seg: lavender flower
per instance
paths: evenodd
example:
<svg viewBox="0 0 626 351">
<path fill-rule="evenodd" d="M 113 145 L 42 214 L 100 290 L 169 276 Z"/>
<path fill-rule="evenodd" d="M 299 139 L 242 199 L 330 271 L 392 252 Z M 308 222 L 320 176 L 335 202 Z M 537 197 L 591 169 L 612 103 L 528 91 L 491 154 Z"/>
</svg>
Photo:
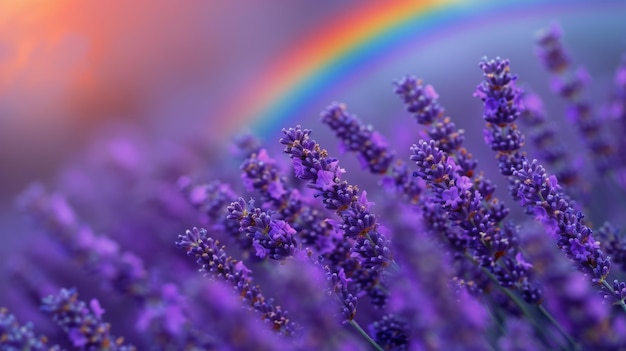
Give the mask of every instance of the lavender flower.
<svg viewBox="0 0 626 351">
<path fill-rule="evenodd" d="M 484 105 L 484 113 L 483 118 L 487 123 L 487 128 L 484 132 L 485 141 L 497 154 L 501 174 L 510 175 L 513 169 L 519 168 L 522 156 L 518 151 L 524 143 L 523 135 L 514 123 L 521 114 L 520 100 L 521 96 L 521 90 L 515 86 L 516 76 L 509 73 L 509 61 L 498 58 L 491 60 L 484 58 L 478 63 L 484 74 L 484 81 L 478 86 L 474 95 L 482 100 Z"/>
<path fill-rule="evenodd" d="M 583 274 L 578 272 L 572 272 L 570 263 L 551 242 L 551 238 L 547 236 L 533 223 L 532 227 L 528 228 L 523 239 L 523 244 L 530 259 L 538 269 L 538 274 L 546 284 L 546 298 L 543 305 L 549 310 L 554 312 L 554 317 L 570 335 L 575 336 L 582 349 L 605 350 L 612 350 L 617 349 L 623 344 L 626 336 L 621 332 L 622 328 L 623 316 L 615 312 L 611 305 L 604 303 L 603 299 L 587 281 Z"/>
<path fill-rule="evenodd" d="M 619 265 L 623 271 L 626 271 L 626 238 L 620 234 L 617 228 L 607 222 L 597 230 L 598 237 L 601 241 L 601 244 L 613 263 Z"/>
<path fill-rule="evenodd" d="M 351 249 L 355 244 L 353 239 L 342 239 L 342 234 L 335 222 L 325 217 L 327 216 L 304 200 L 298 191 L 292 188 L 280 174 L 275 162 L 263 148 L 257 154 L 253 154 L 245 160 L 242 166 L 244 184 L 248 184 L 250 188 L 258 191 L 262 200 L 267 206 L 275 209 L 277 218 L 281 218 L 289 222 L 290 226 L 295 229 L 303 245 L 313 245 L 314 251 L 322 265 L 327 266 L 331 274 L 343 271 L 350 279 L 350 288 L 357 294 L 367 293 L 372 299 L 374 306 L 380 308 L 385 305 L 388 297 L 377 274 L 370 273 L 355 259 L 360 255 L 350 255 Z M 234 210 L 233 206 L 238 207 L 236 219 L 242 216 L 245 202 L 238 205 L 233 204 L 229 209 Z M 376 260 L 368 253 L 369 247 L 369 245 L 360 247 L 362 254 L 372 260 Z M 282 193 L 277 194 L 270 190 L 280 188 Z"/>
<path fill-rule="evenodd" d="M 151 281 L 141 259 L 131 252 L 121 250 L 118 244 L 107 236 L 94 234 L 91 228 L 80 221 L 77 215 L 64 197 L 59 194 L 47 196 L 41 186 L 33 186 L 21 196 L 21 204 L 38 220 L 43 223 L 58 242 L 90 273 L 99 278 L 105 289 L 115 291 L 131 298 L 141 308 L 139 320 L 136 324 L 137 329 L 153 337 L 159 336 L 158 342 L 164 347 L 181 347 L 176 345 L 195 343 L 200 347 L 205 344 L 189 325 L 185 306 L 181 299 L 172 298 L 177 294 L 177 287 L 171 283 L 164 283 L 157 280 Z"/>
<path fill-rule="evenodd" d="M 100 277 L 101 281 L 117 290 L 134 298 L 141 300 L 146 298 L 148 289 L 147 273 L 143 266 L 142 260 L 130 252 L 121 251 L 118 244 L 107 236 L 95 234 L 90 227 L 80 222 L 76 214 L 65 198 L 60 194 L 47 195 L 41 185 L 34 185 L 22 194 L 20 201 L 22 207 L 26 210 L 46 228 L 69 254 L 78 260 L 87 270 Z"/>
<path fill-rule="evenodd" d="M 254 207 L 254 200 L 250 200 L 247 205 L 243 198 L 239 198 L 239 200 L 231 203 L 228 207 L 228 214 L 227 219 L 239 222 L 239 230 L 246 233 L 246 236 L 252 240 L 252 244 L 256 251 L 257 256 L 261 258 L 268 257 L 275 260 L 284 260 L 285 258 L 292 257 L 296 249 L 297 243 L 294 236 L 296 232 L 287 222 L 280 220 L 272 219 L 272 214 L 268 211 L 263 211 L 259 208 Z"/>
<path fill-rule="evenodd" d="M 391 175 L 387 176 L 383 179 L 383 185 L 389 189 L 409 198 L 415 204 L 424 188 L 423 184 L 415 180 L 418 178 L 408 176 L 408 171 L 406 166 L 402 161 L 397 161 L 391 171 Z M 458 231 L 451 230 L 446 214 L 437 214 L 429 209 L 436 209 L 438 206 L 428 206 L 433 204 L 427 199 L 421 202 L 422 215 L 425 217 L 432 217 L 439 216 L 440 220 L 443 224 L 438 228 L 433 228 L 438 220 L 430 221 L 426 221 L 427 227 L 433 231 L 435 235 L 440 234 L 444 235 L 442 239 L 458 253 L 464 251 L 467 243 L 461 239 L 459 241 Z M 485 193 L 492 192 L 488 182 L 478 179 L 479 185 Z M 363 144 L 354 143 L 354 149 L 362 148 L 366 148 L 367 144 L 366 140 L 362 140 Z M 450 133 L 454 132 L 454 126 L 447 118 L 446 124 Z M 357 117 L 351 116 L 350 120 L 355 124 L 361 124 Z M 484 274 L 478 270 L 474 269 L 474 275 L 479 276 L 484 279 Z M 463 242 L 462 247 L 453 247 L 460 242 Z M 503 219 L 507 212 L 500 211 Z M 460 142 L 455 148 L 460 148 Z M 429 101 L 434 104 L 434 100 L 430 99 Z M 434 92 L 431 86 L 429 91 Z M 426 109 L 427 105 L 421 106 Z M 494 210 L 494 218 L 496 214 Z M 533 291 L 529 288 L 528 291 Z"/>
<path fill-rule="evenodd" d="M 592 230 L 583 221 L 584 215 L 579 211 L 575 211 L 569 203 L 566 196 L 561 192 L 556 177 L 548 175 L 544 168 L 535 159 L 531 162 L 524 162 L 519 170 L 514 170 L 512 178 L 512 193 L 521 205 L 529 209 L 557 238 L 557 244 L 576 265 L 580 271 L 590 275 L 594 284 L 601 284 L 602 291 L 613 293 L 607 286 L 606 280 L 609 273 L 611 260 L 600 250 L 600 244 L 593 236 Z M 621 298 L 616 300 L 622 305 L 625 299 Z"/>
<path fill-rule="evenodd" d="M 212 224 L 216 224 L 221 220 L 224 215 L 224 210 L 226 206 L 236 198 L 235 193 L 228 184 L 218 181 L 213 181 L 204 185 L 192 185 L 191 180 L 187 177 L 181 177 L 178 181 L 179 188 L 184 192 L 189 203 L 205 214 Z"/>
<path fill-rule="evenodd" d="M 135 346 L 125 345 L 123 338 L 111 335 L 110 330 L 110 325 L 102 320 L 102 316 L 104 312 L 97 299 L 92 299 L 89 303 L 89 309 L 85 302 L 78 299 L 78 294 L 75 289 L 67 290 L 63 289 L 56 295 L 51 295 L 43 299 L 41 310 L 45 312 L 51 314 L 53 319 L 64 331 L 74 346 L 83 350 L 113 350 L 126 351 L 135 350 Z"/>
<path fill-rule="evenodd" d="M 512 143 L 514 147 L 502 149 L 498 147 L 510 139 L 501 134 L 496 138 L 487 141 L 498 153 L 498 158 L 504 166 L 500 167 L 501 172 L 511 179 L 511 195 L 532 213 L 552 232 L 558 237 L 557 245 L 565 252 L 566 256 L 576 263 L 578 269 L 584 273 L 591 275 L 593 283 L 602 285 L 601 289 L 607 296 L 613 295 L 618 303 L 624 306 L 624 298 L 617 292 L 613 291 L 606 281 L 610 267 L 610 258 L 605 256 L 600 247 L 600 243 L 593 238 L 592 231 L 583 221 L 584 215 L 573 208 L 568 197 L 561 191 L 555 176 L 548 175 L 545 169 L 535 160 L 529 162 L 524 155 L 518 152 L 521 144 Z M 519 107 L 517 101 L 520 91 L 512 84 L 517 78 L 509 73 L 509 61 L 498 58 L 490 61 L 483 59 L 480 63 L 485 79 L 477 88 L 476 96 L 481 97 L 485 106 L 485 118 L 488 128 L 494 130 L 496 124 L 500 129 L 508 128 L 517 140 L 522 140 L 523 136 L 513 123 L 519 114 Z M 495 111 L 492 100 L 501 97 Z"/>
<path fill-rule="evenodd" d="M 218 232 L 223 232 L 237 243 L 239 247 L 243 249 L 246 256 L 252 248 L 252 240 L 239 230 L 239 224 L 230 220 L 226 220 L 226 209 L 229 204 L 237 199 L 237 197 L 229 184 L 219 181 L 214 181 L 207 184 L 199 185 L 192 185 L 191 180 L 187 177 L 181 177 L 178 182 L 180 188 L 185 194 L 187 201 L 204 214 L 212 230 Z"/>
<path fill-rule="evenodd" d="M 34 331 L 32 323 L 21 325 L 18 323 L 14 315 L 8 313 L 7 308 L 0 308 L 0 348 L 9 351 L 27 350 L 34 351 L 61 351 L 60 347 L 56 345 L 52 346 L 47 346 L 47 338 L 44 336 L 37 336 Z"/>
<path fill-rule="evenodd" d="M 559 26 L 555 24 L 540 32 L 537 41 L 537 54 L 546 69 L 553 74 L 552 89 L 567 101 L 569 105 L 567 115 L 577 128 L 581 136 L 586 143 L 592 157 L 593 162 L 600 173 L 610 172 L 611 161 L 615 152 L 608 137 L 603 131 L 602 123 L 594 113 L 591 102 L 584 96 L 584 92 L 591 78 L 583 67 L 574 72 L 570 71 L 570 61 L 561 41 L 562 32 Z"/>
<path fill-rule="evenodd" d="M 574 165 L 563 145 L 557 141 L 557 133 L 556 129 L 546 123 L 546 113 L 541 100 L 539 96 L 533 93 L 524 92 L 521 97 L 521 102 L 524 107 L 521 113 L 520 120 L 531 129 L 530 139 L 539 153 L 539 158 L 544 160 L 549 167 L 554 170 L 554 173 L 561 184 L 566 185 L 569 193 L 575 192 L 578 188 L 576 186 L 579 181 L 578 169 Z M 585 194 L 579 194 L 578 199 Z"/>
<path fill-rule="evenodd" d="M 411 113 L 418 123 L 427 127 L 427 133 L 429 137 L 437 142 L 437 147 L 445 152 L 450 153 L 455 152 L 459 153 L 459 163 L 469 176 L 475 167 L 475 162 L 469 160 L 472 156 L 468 157 L 467 162 L 461 162 L 461 155 L 465 155 L 465 151 L 461 149 L 464 139 L 464 130 L 458 130 L 449 117 L 444 117 L 444 109 L 437 101 L 438 95 L 430 84 L 424 87 L 421 80 L 416 80 L 414 77 L 408 76 L 403 79 L 395 83 L 396 87 L 395 91 L 405 103 L 407 111 Z"/>
<path fill-rule="evenodd" d="M 326 269 L 326 275 L 330 288 L 330 292 L 336 295 L 341 305 L 341 311 L 344 323 L 347 323 L 355 319 L 357 308 L 357 297 L 348 291 L 348 284 L 350 280 L 346 277 L 345 272 L 342 270 L 333 274 L 327 266 Z"/>
<path fill-rule="evenodd" d="M 413 177 L 412 172 L 410 172 L 406 163 L 398 159 L 391 167 L 388 175 L 384 176 L 381 181 L 382 186 L 388 190 L 396 193 L 407 198 L 411 203 L 416 204 L 419 202 L 420 197 L 424 191 L 425 186 L 420 178 Z"/>
<path fill-rule="evenodd" d="M 411 76 L 407 76 L 395 83 L 395 93 L 401 97 L 405 104 L 407 111 L 412 114 L 418 123 L 424 125 L 429 125 L 443 117 L 444 111 L 443 107 L 437 103 L 438 95 L 431 85 L 423 86 L 422 81 Z"/>
<path fill-rule="evenodd" d="M 303 245 L 313 245 L 318 254 L 330 250 L 333 231 L 328 225 L 319 225 L 327 218 L 324 214 L 306 202 L 298 190 L 293 188 L 282 175 L 276 164 L 275 160 L 270 157 L 265 149 L 261 149 L 260 151 L 249 156 L 242 165 L 242 180 L 249 191 L 256 190 L 259 195 L 259 200 L 265 204 L 265 208 L 272 207 L 276 214 L 276 218 L 288 222 L 298 233 Z"/>
<path fill-rule="evenodd" d="M 290 195 L 286 188 L 287 186 L 285 179 L 281 174 L 273 159 L 269 157 L 268 152 L 264 149 L 260 149 L 258 153 L 254 153 L 244 160 L 243 164 L 241 165 L 242 173 L 241 177 L 245 187 L 249 191 L 258 190 L 264 201 L 269 201 L 273 202 L 276 208 L 281 208 L 290 209 L 294 212 L 293 208 L 288 207 Z M 282 217 L 289 218 L 293 213 L 286 212 Z"/>
<path fill-rule="evenodd" d="M 288 314 L 280 306 L 274 305 L 274 300 L 265 298 L 262 294 L 259 286 L 252 286 L 251 272 L 243 263 L 228 256 L 224 250 L 224 246 L 220 246 L 219 242 L 208 236 L 206 230 L 194 228 L 177 237 L 176 246 L 186 250 L 188 255 L 197 259 L 196 263 L 201 266 L 201 271 L 231 283 L 244 302 L 256 311 L 262 314 L 262 319 L 271 324 L 272 328 L 280 334 L 293 335 L 298 327 L 288 318 Z"/>
<path fill-rule="evenodd" d="M 379 271 L 390 265 L 393 260 L 388 248 L 389 244 L 388 240 L 377 230 L 379 226 L 374 215 L 368 211 L 371 204 L 367 200 L 365 191 L 358 196 L 358 188 L 340 179 L 340 174 L 345 171 L 340 168 L 336 159 L 329 157 L 327 151 L 323 149 L 313 140 L 309 138 L 310 130 L 299 127 L 282 130 L 284 137 L 280 139 L 280 143 L 285 145 L 285 153 L 289 154 L 293 162 L 296 176 L 301 179 L 309 181 L 309 186 L 317 191 L 316 196 L 321 196 L 325 207 L 332 210 L 336 210 L 343 220 L 342 228 L 346 237 L 356 239 L 356 244 L 351 251 L 356 254 L 364 268 Z"/>
<path fill-rule="evenodd" d="M 412 153 L 411 160 L 415 161 L 418 168 L 416 174 L 426 181 L 431 187 L 433 194 L 432 201 L 442 207 L 447 213 L 448 217 L 452 224 L 459 227 L 464 233 L 463 241 L 467 243 L 467 248 L 471 250 L 473 257 L 480 265 L 488 270 L 497 278 L 500 285 L 504 287 L 517 287 L 526 301 L 533 303 L 541 303 L 541 290 L 537 283 L 529 280 L 530 266 L 523 259 L 516 246 L 517 235 L 515 227 L 508 225 L 500 226 L 498 222 L 493 220 L 491 214 L 484 206 L 482 194 L 473 188 L 473 184 L 468 177 L 459 175 L 457 166 L 453 158 L 437 148 L 434 139 L 427 143 L 421 139 L 418 145 L 414 145 L 411 149 Z"/>
<path fill-rule="evenodd" d="M 445 230 L 441 233 L 449 246 L 459 252 L 463 252 L 466 247 L 474 250 L 474 258 L 495 275 L 503 287 L 518 286 L 527 301 L 536 303 L 541 301 L 541 294 L 537 283 L 528 281 L 529 270 L 516 247 L 517 233 L 513 226 L 499 224 L 508 214 L 508 209 L 491 197 L 495 189 L 489 180 L 480 175 L 475 178 L 474 173 L 477 164 L 463 147 L 462 131 L 458 131 L 449 117 L 443 118 L 443 110 L 436 101 L 436 95 L 433 88 L 423 89 L 422 82 L 408 77 L 396 85 L 403 88 L 395 90 L 405 101 L 417 98 L 426 101 L 436 110 L 441 112 L 434 118 L 426 123 L 429 127 L 428 134 L 431 138 L 431 147 L 440 149 L 448 155 L 456 157 L 456 163 L 452 157 L 443 163 L 438 160 L 428 160 L 434 161 L 430 168 L 424 163 L 417 146 L 413 146 L 411 160 L 417 161 L 418 169 L 416 173 L 432 187 L 435 196 L 429 200 L 440 205 L 448 214 L 449 220 L 463 231 L 465 235 L 456 233 L 448 227 L 443 218 L 440 228 Z M 423 206 L 431 215 L 437 215 L 429 206 Z M 421 104 L 422 109 L 429 109 L 429 104 Z M 494 112 L 493 121 L 497 122 L 498 117 Z M 428 125 L 435 120 L 434 127 Z M 499 260 L 500 266 L 494 263 Z M 413 92 L 407 96 L 407 91 Z M 436 172 L 434 167 L 440 167 Z M 424 119 L 417 118 L 418 122 Z M 434 224 L 438 221 L 429 221 Z"/>
<path fill-rule="evenodd" d="M 407 332 L 408 326 L 406 322 L 400 317 L 393 314 L 383 316 L 382 320 L 375 322 L 369 326 L 370 332 L 374 337 L 374 340 L 386 350 L 395 350 L 402 351 L 408 349 L 409 344 Z"/>
<path fill-rule="evenodd" d="M 333 103 L 326 110 L 322 112 L 322 122 L 328 125 L 335 133 L 337 137 L 341 140 L 343 148 L 353 152 L 358 152 L 361 165 L 365 169 L 369 168 L 371 172 L 383 174 L 386 173 L 394 158 L 394 153 L 389 150 L 387 141 L 376 131 L 374 131 L 371 125 L 365 125 L 353 115 L 348 114 L 344 105 Z"/>
<path fill-rule="evenodd" d="M 335 132 L 336 136 L 340 139 L 342 143 L 349 143 L 349 151 L 359 152 L 359 158 L 363 164 L 363 158 L 371 160 L 376 166 L 370 167 L 370 172 L 376 174 L 382 174 L 389 172 L 381 181 L 382 185 L 392 192 L 397 192 L 409 198 L 412 202 L 416 203 L 423 189 L 423 185 L 417 181 L 411 176 L 405 163 L 399 159 L 393 163 L 395 152 L 389 149 L 386 142 L 381 134 L 370 125 L 365 126 L 363 122 L 355 116 L 347 114 L 345 106 L 340 104 L 334 103 L 325 110 L 322 114 L 322 122 L 328 124 Z M 381 157 L 384 155 L 384 167 L 381 167 L 377 160 Z M 361 131 L 361 135 L 355 135 L 356 131 Z M 377 145 L 376 150 L 372 151 L 373 145 Z M 371 155 L 379 155 L 375 157 Z"/>
</svg>

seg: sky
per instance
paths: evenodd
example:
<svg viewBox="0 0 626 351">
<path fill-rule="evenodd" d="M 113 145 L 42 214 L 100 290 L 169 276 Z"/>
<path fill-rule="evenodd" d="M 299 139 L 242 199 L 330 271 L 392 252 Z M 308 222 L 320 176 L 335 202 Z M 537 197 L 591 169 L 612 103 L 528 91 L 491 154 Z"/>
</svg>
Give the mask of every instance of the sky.
<svg viewBox="0 0 626 351">
<path fill-rule="evenodd" d="M 243 2 L 138 0 L 134 1 L 0 0 L 0 164 L 3 173 L 0 188 L 0 205 L 9 206 L 13 197 L 31 181 L 50 178 L 61 166 L 84 149 L 95 136 L 112 124 L 130 121 L 148 133 L 174 139 L 196 138 L 219 144 L 237 128 L 251 127 L 267 139 L 275 139 L 280 128 L 299 122 L 316 123 L 321 108 L 334 101 L 342 102 L 369 123 L 402 116 L 402 106 L 391 92 L 391 82 L 410 72 L 435 84 L 450 114 L 463 113 L 470 106 L 480 112 L 470 93 L 480 79 L 476 66 L 482 55 L 510 57 L 522 76 L 539 92 L 547 92 L 548 81 L 534 57 L 533 42 L 536 31 L 557 21 L 565 28 L 565 40 L 581 63 L 585 64 L 600 82 L 610 80 L 610 75 L 626 45 L 622 20 L 626 10 L 615 2 L 596 2 L 592 5 L 566 5 L 562 2 L 516 2 L 504 5 L 491 1 L 409 1 L 385 7 L 374 1 L 329 1 L 315 2 L 273 1 Z M 396 133 L 403 124 L 381 123 L 377 126 L 387 133 Z M 410 29 L 393 32 L 395 16 Z M 388 22 L 377 23 L 388 9 Z M 413 17 L 404 16 L 402 11 L 413 11 Z"/>
<path fill-rule="evenodd" d="M 0 198 L 14 195 L 25 183 L 48 175 L 76 151 L 82 148 L 101 126 L 112 121 L 136 121 L 149 130 L 160 123 L 167 123 L 170 130 L 178 124 L 169 122 L 176 111 L 181 133 L 195 120 L 210 118 L 214 105 L 243 85 L 243 81 L 299 37 L 347 5 L 340 2 L 322 7 L 284 1 L 248 4 L 233 2 L 139 0 L 135 1 L 33 1 L 0 0 L 0 164 L 3 170 Z"/>
</svg>

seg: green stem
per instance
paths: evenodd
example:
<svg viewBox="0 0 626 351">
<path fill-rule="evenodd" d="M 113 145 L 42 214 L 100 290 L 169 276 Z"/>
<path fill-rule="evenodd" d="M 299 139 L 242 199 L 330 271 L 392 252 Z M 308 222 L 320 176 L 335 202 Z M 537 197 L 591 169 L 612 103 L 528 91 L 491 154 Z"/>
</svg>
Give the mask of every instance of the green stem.
<svg viewBox="0 0 626 351">
<path fill-rule="evenodd" d="M 357 321 L 353 319 L 349 322 L 369 343 L 378 351 L 384 351 L 384 349 L 379 345 L 369 336 L 365 330 L 364 331 Z"/>
<path fill-rule="evenodd" d="M 559 331 L 565 338 L 571 346 L 573 350 L 580 350 L 580 347 L 574 339 L 565 331 L 557 320 L 541 305 L 539 305 L 538 308 L 541 312 L 548 320 L 554 324 Z"/>
<path fill-rule="evenodd" d="M 496 277 L 484 267 L 480 266 L 469 253 L 465 252 L 465 256 L 477 265 L 481 270 L 484 273 L 492 280 L 497 289 L 498 289 L 513 301 L 513 302 L 522 312 L 533 326 L 536 331 L 538 336 L 549 349 L 552 346 L 547 337 L 544 330 L 540 326 L 532 314 L 528 309 L 525 303 L 518 298 L 517 296 L 507 289 L 501 286 Z"/>
<path fill-rule="evenodd" d="M 606 280 L 602 279 L 602 282 L 603 286 L 613 294 L 615 293 L 614 289 L 612 287 Z M 620 298 L 616 304 L 620 305 L 625 312 L 626 310 L 626 304 L 623 299 L 622 301 Z"/>
<path fill-rule="evenodd" d="M 496 308 L 497 305 L 493 299 L 494 298 L 489 298 L 489 302 L 491 306 L 487 309 L 491 316 L 500 334 L 501 335 L 505 335 L 506 333 L 505 329 L 502 323 L 503 317 L 502 317 L 500 312 Z M 486 295 L 486 298 L 491 297 L 488 295 Z"/>
<path fill-rule="evenodd" d="M 465 252 L 465 257 L 476 264 L 481 270 L 484 273 L 492 280 L 495 286 L 511 299 L 524 314 L 532 320 L 532 316 L 530 312 L 526 307 L 524 303 L 520 300 L 512 293 L 507 289 L 501 286 L 497 278 L 488 270 L 484 267 L 480 266 L 469 253 Z"/>
<path fill-rule="evenodd" d="M 359 333 L 360 334 L 378 351 L 384 351 L 384 349 L 373 340 L 361 326 L 353 319 L 349 320 L 349 324 L 353 326 Z M 335 297 L 339 302 L 341 304 L 343 303 L 340 297 L 335 293 L 334 295 Z"/>
<path fill-rule="evenodd" d="M 392 270 L 392 272 L 398 272 L 400 271 L 400 267 L 395 260 L 392 260 L 390 264 L 390 266 Z"/>
</svg>

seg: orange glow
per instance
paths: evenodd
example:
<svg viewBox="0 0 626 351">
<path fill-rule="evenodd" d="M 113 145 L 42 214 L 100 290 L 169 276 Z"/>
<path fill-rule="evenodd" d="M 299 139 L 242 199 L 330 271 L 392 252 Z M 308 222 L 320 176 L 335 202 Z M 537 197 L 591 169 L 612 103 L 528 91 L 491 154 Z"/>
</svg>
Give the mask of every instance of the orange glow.
<svg viewBox="0 0 626 351">
<path fill-rule="evenodd" d="M 213 52 L 207 49 L 213 33 L 200 32 L 195 26 L 211 19 L 211 13 L 207 9 L 214 6 L 201 1 L 189 1 L 182 5 L 172 1 L 146 0 L 126 1 L 122 0 L 100 1 L 60 0 L 0 0 L 0 95 L 9 100 L 21 113 L 30 114 L 31 119 L 50 119 L 46 104 L 52 104 L 51 109 L 72 118 L 89 119 L 105 118 L 109 115 L 132 115 L 137 106 L 141 106 L 141 97 L 152 78 L 210 65 Z M 33 101 L 44 107 L 34 112 Z"/>
</svg>

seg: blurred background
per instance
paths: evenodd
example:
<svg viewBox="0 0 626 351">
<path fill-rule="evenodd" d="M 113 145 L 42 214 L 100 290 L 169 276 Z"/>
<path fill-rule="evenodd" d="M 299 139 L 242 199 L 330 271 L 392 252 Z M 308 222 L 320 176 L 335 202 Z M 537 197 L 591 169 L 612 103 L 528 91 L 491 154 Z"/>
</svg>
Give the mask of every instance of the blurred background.
<svg viewBox="0 0 626 351">
<path fill-rule="evenodd" d="M 9 250 L 18 233 L 26 231 L 12 208 L 14 197 L 32 180 L 46 181 L 111 126 L 127 123 L 151 138 L 162 138 L 177 142 L 194 140 L 220 153 L 233 133 L 246 128 L 272 146 L 280 136 L 280 129 L 300 123 L 314 130 L 315 139 L 331 142 L 326 129 L 319 124 L 319 112 L 332 101 L 347 103 L 348 109 L 392 139 L 399 151 L 416 141 L 418 128 L 403 110 L 403 106 L 393 93 L 392 81 L 410 73 L 434 85 L 448 114 L 467 132 L 468 144 L 473 153 L 492 158 L 482 141 L 482 104 L 471 95 L 482 77 L 477 64 L 481 56 L 510 58 L 512 69 L 519 74 L 521 82 L 543 96 L 556 122 L 562 124 L 565 141 L 576 134 L 562 120 L 563 103 L 549 93 L 549 79 L 534 55 L 535 32 L 556 22 L 564 28 L 564 41 L 576 65 L 585 65 L 593 78 L 593 93 L 600 103 L 609 94 L 615 68 L 626 49 L 626 4 L 620 1 L 407 1 L 393 2 L 340 0 L 307 2 L 275 0 L 253 2 L 233 1 L 84 1 L 74 0 L 40 1 L 0 0 L 0 228 L 3 239 L 0 255 Z M 482 169 L 495 170 L 495 162 L 481 162 Z"/>
</svg>

